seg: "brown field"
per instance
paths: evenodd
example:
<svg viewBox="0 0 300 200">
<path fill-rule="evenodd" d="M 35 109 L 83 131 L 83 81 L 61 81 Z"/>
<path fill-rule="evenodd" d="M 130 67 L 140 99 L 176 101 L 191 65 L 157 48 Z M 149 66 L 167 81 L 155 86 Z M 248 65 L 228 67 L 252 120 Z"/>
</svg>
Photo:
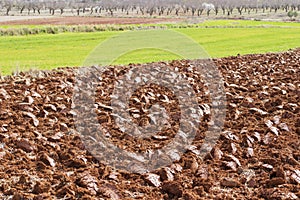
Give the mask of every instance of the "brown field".
<svg viewBox="0 0 300 200">
<path fill-rule="evenodd" d="M 235 199 L 300 199 L 300 97 L 299 83 L 300 49 L 283 53 L 259 55 L 252 55 L 215 59 L 214 61 L 224 78 L 227 101 L 227 114 L 222 134 L 212 151 L 203 159 L 199 159 L 197 150 L 201 147 L 207 126 L 203 121 L 191 149 L 173 164 L 144 175 L 134 174 L 121 170 L 115 170 L 96 159 L 86 150 L 74 125 L 73 113 L 71 108 L 74 82 L 74 69 L 69 68 L 46 72 L 23 73 L 18 76 L 4 77 L 0 79 L 0 185 L 0 199 L 52 199 L 58 198 L 73 199 Z M 166 144 L 174 135 L 171 129 L 164 133 L 163 142 L 159 136 L 147 140 L 134 138 L 123 133 L 115 127 L 111 115 L 109 96 L 112 92 L 114 79 L 130 68 L 126 67 L 113 67 L 103 74 L 102 84 L 98 85 L 98 91 L 102 91 L 97 100 L 100 106 L 96 109 L 100 123 L 108 128 L 111 142 L 130 151 L 137 151 L 141 147 L 154 148 Z M 203 82 L 197 81 L 200 77 L 187 69 L 190 65 L 190 61 L 174 61 L 170 64 L 160 63 L 156 65 L 167 65 L 178 68 L 182 73 L 186 73 L 193 86 L 205 90 Z M 179 106 L 173 101 L 167 102 L 163 101 L 169 116 L 175 116 Z M 152 103 L 141 97 L 144 90 L 140 90 L 135 96 L 142 104 L 130 104 L 136 109 L 141 109 L 141 105 Z M 174 128 L 178 127 L 178 120 L 171 118 Z M 199 103 L 204 100 L 199 93 Z M 154 88 L 153 93 L 159 92 Z"/>
<path fill-rule="evenodd" d="M 170 18 L 126 18 L 122 18 L 90 17 L 80 17 L 71 16 L 67 17 L 58 17 L 30 18 L 26 18 L 23 20 L 19 17 L 14 20 L 10 20 L 7 18 L 3 20 L 0 20 L 0 25 L 87 25 L 108 24 L 142 24 L 170 22 L 177 22 L 182 21 L 182 19 Z"/>
</svg>

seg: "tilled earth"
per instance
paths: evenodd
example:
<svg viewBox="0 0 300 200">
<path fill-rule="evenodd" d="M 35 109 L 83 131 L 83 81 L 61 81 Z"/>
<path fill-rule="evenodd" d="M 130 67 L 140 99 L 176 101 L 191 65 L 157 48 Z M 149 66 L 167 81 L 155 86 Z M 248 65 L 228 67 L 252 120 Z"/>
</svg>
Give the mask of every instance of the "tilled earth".
<svg viewBox="0 0 300 200">
<path fill-rule="evenodd" d="M 124 18 L 93 17 L 77 17 L 73 16 L 63 17 L 51 17 L 45 16 L 44 18 L 40 17 L 34 17 L 30 18 L 25 16 L 23 20 L 21 17 L 15 17 L 15 21 L 10 19 L 14 17 L 0 19 L 0 25 L 84 25 L 107 24 L 139 24 L 156 23 L 160 23 L 164 22 L 166 23 L 175 22 L 179 22 L 183 20 L 181 19 L 159 18 L 142 18 L 136 17 L 128 18 L 122 17 Z"/>
<path fill-rule="evenodd" d="M 227 101 L 226 121 L 220 137 L 212 151 L 203 158 L 199 158 L 198 154 L 209 122 L 209 106 L 205 108 L 206 112 L 193 143 L 181 159 L 170 165 L 145 174 L 136 174 L 106 166 L 87 151 L 74 124 L 72 98 L 75 84 L 74 69 L 69 68 L 52 71 L 26 73 L 12 77 L 2 77 L 0 83 L 0 199 L 172 199 L 300 199 L 300 193 L 300 80 L 300 49 L 278 54 L 252 55 L 215 59 L 215 63 L 224 78 Z M 137 113 L 131 113 L 134 122 L 141 125 L 149 123 L 146 110 L 154 103 L 160 103 L 170 115 L 170 123 L 174 128 L 147 139 L 136 139 L 125 134 L 116 128 L 109 103 L 115 80 L 131 68 L 131 67 L 110 67 L 103 75 L 97 90 L 97 114 L 99 123 L 108 128 L 109 137 L 112 143 L 130 151 L 145 151 L 162 147 L 175 136 L 179 121 L 177 101 L 170 91 L 151 85 L 137 91 L 130 100 L 129 106 Z M 198 92 L 197 96 L 200 104 L 211 105 L 206 95 L 205 85 L 199 76 L 190 71 L 191 61 L 174 61 L 170 63 L 159 63 L 155 65 L 167 65 L 178 69 L 188 77 L 192 85 Z"/>
</svg>

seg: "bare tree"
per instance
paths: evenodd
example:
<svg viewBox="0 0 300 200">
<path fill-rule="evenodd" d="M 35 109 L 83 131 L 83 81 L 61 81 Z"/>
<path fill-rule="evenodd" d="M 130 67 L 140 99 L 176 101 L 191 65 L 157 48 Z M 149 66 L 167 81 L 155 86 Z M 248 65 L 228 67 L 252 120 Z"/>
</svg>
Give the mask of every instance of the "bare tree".
<svg viewBox="0 0 300 200">
<path fill-rule="evenodd" d="M 62 15 L 63 14 L 65 9 L 69 7 L 70 2 L 64 1 L 59 1 L 55 7 L 56 8 L 60 10 L 60 14 Z"/>
<path fill-rule="evenodd" d="M 188 13 L 190 9 L 193 17 L 194 16 L 198 8 L 198 15 L 202 14 L 200 13 L 201 11 L 199 13 L 199 8 L 201 3 L 197 0 L 188 0 L 184 3 L 185 5 L 185 13 Z"/>
<path fill-rule="evenodd" d="M 72 14 L 75 9 L 77 15 L 89 12 L 89 14 L 102 13 L 105 11 L 113 17 L 118 11 L 129 16 L 130 12 L 145 15 L 146 13 L 152 16 L 156 14 L 159 15 L 169 15 L 172 13 L 178 16 L 181 13 L 194 16 L 196 15 L 201 16 L 205 10 L 208 17 L 213 10 L 217 16 L 220 12 L 224 15 L 232 15 L 235 9 L 240 15 L 247 13 L 262 11 L 276 12 L 281 9 L 287 12 L 290 11 L 300 11 L 300 0 L 0 0 L 0 9 L 5 13 L 3 14 L 8 15 L 14 10 L 15 10 L 22 14 L 24 10 L 28 10 L 28 14 L 36 13 L 40 14 L 42 9 L 47 9 L 51 15 L 54 15 L 56 10 L 59 10 L 61 15 L 65 13 L 65 10 L 71 9 Z"/>
<path fill-rule="evenodd" d="M 20 13 L 21 15 L 23 12 L 26 8 L 27 2 L 22 0 L 17 0 L 16 3 L 16 7 L 17 9 Z"/>
<path fill-rule="evenodd" d="M 182 8 L 182 2 L 180 0 L 174 5 L 175 13 L 178 17 L 180 11 Z"/>
<path fill-rule="evenodd" d="M 117 11 L 120 4 L 121 3 L 117 0 L 102 0 L 101 3 L 106 11 L 112 16 L 114 16 L 114 12 Z"/>
<path fill-rule="evenodd" d="M 9 13 L 12 9 L 14 5 L 14 1 L 12 0 L 4 0 L 1 2 L 2 8 L 6 9 L 5 10 L 5 15 L 9 15 Z"/>
<path fill-rule="evenodd" d="M 37 10 L 38 14 L 41 14 L 41 10 L 43 9 L 45 5 L 44 6 L 44 2 L 40 1 L 42 2 L 39 2 L 35 3 L 33 7 L 34 12 L 34 14 Z"/>
<path fill-rule="evenodd" d="M 72 10 L 72 14 L 74 9 L 75 10 L 77 15 L 79 16 L 81 11 L 83 11 L 84 6 L 85 8 L 85 3 L 84 1 L 80 1 L 74 0 L 70 2 L 70 6 Z"/>
<path fill-rule="evenodd" d="M 147 10 L 147 12 L 150 16 L 154 16 L 152 15 L 156 12 L 156 8 L 157 9 L 159 5 L 159 1 L 157 0 L 150 0 L 146 2 L 145 1 L 146 5 L 145 6 Z"/>
</svg>

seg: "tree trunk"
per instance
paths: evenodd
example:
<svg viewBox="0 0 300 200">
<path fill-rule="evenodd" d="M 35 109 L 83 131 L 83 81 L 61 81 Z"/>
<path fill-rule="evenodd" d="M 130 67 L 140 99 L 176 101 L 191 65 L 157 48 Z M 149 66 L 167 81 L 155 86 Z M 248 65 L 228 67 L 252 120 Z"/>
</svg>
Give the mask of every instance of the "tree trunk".
<svg viewBox="0 0 300 200">
<path fill-rule="evenodd" d="M 192 15 L 193 17 L 196 11 L 196 9 L 192 8 Z"/>
<path fill-rule="evenodd" d="M 296 11 L 296 6 L 292 5 L 292 7 L 291 5 L 292 11 Z"/>
<path fill-rule="evenodd" d="M 219 9 L 218 7 L 215 7 L 215 15 L 218 15 Z"/>
<path fill-rule="evenodd" d="M 237 9 L 240 15 L 242 15 L 242 13 L 243 7 L 237 7 Z"/>
<path fill-rule="evenodd" d="M 113 16 L 113 9 L 109 9 L 110 15 Z"/>
<path fill-rule="evenodd" d="M 286 12 L 288 12 L 289 8 L 289 6 L 286 6 L 285 9 Z"/>
<path fill-rule="evenodd" d="M 171 14 L 173 9 L 172 8 L 168 8 L 167 13 L 167 15 Z"/>
<path fill-rule="evenodd" d="M 10 10 L 11 12 L 11 7 L 8 7 L 6 10 L 6 14 L 8 17 Z"/>
<path fill-rule="evenodd" d="M 212 10 L 207 10 L 207 16 L 211 15 L 210 14 L 210 11 Z"/>
<path fill-rule="evenodd" d="M 198 9 L 198 11 L 197 15 L 200 16 L 201 16 L 204 10 L 205 9 Z"/>
<path fill-rule="evenodd" d="M 144 14 L 144 9 L 140 8 L 140 10 L 142 14 L 143 16 Z"/>
<path fill-rule="evenodd" d="M 165 8 L 160 8 L 159 15 L 160 16 L 164 14 Z"/>
<path fill-rule="evenodd" d="M 224 9 L 226 8 L 222 7 L 223 15 L 225 15 L 226 10 Z"/>
<path fill-rule="evenodd" d="M 151 17 L 152 17 L 154 13 L 154 9 L 151 9 L 149 13 Z"/>
</svg>

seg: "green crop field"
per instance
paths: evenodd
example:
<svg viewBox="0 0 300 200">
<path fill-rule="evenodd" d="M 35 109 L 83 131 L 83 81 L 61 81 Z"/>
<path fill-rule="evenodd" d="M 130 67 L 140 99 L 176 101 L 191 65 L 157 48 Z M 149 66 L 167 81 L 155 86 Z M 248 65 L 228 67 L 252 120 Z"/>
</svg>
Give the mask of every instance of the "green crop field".
<svg viewBox="0 0 300 200">
<path fill-rule="evenodd" d="M 16 70 L 41 69 L 52 69 L 57 67 L 72 66 L 80 66 L 89 53 L 100 43 L 109 38 L 121 33 L 116 31 L 106 31 L 102 32 L 80 33 L 43 34 L 22 36 L 0 36 L 0 66 L 2 74 L 11 74 L 11 72 Z M 300 27 L 299 23 L 269 22 L 241 21 L 223 20 L 218 22 L 214 21 L 205 22 L 201 26 L 244 26 L 244 28 L 219 28 L 215 27 L 207 28 L 175 28 L 171 29 L 186 35 L 194 40 L 204 48 L 212 58 L 223 57 L 233 55 L 284 51 L 293 48 L 300 47 Z M 180 58 L 168 52 L 162 52 L 161 50 L 149 49 L 147 50 L 137 51 L 124 55 L 117 60 L 114 64 L 142 63 L 163 60 L 171 60 Z M 276 27 L 248 27 L 246 26 L 263 26 L 261 25 L 276 26 Z"/>
</svg>

